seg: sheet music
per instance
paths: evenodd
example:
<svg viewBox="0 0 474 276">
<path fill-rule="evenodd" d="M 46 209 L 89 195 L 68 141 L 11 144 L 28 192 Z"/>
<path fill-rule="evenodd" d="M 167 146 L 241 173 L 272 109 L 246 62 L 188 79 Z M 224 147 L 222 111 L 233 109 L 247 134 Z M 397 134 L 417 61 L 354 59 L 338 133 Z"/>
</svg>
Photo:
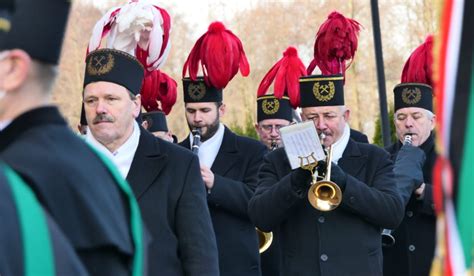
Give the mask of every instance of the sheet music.
<svg viewBox="0 0 474 276">
<path fill-rule="evenodd" d="M 313 162 L 325 159 L 325 154 L 315 128 L 313 121 L 308 121 L 302 123 L 290 125 L 286 127 L 281 128 L 280 132 L 285 151 L 290 162 L 291 168 L 295 169 L 301 166 L 301 160 L 303 160 L 303 166 Z"/>
</svg>

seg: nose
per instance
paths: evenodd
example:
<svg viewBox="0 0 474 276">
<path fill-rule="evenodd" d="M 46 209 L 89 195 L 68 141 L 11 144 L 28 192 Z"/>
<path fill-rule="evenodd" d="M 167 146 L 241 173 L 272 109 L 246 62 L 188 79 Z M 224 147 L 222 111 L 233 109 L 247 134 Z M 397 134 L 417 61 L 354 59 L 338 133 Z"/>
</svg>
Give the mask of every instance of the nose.
<svg viewBox="0 0 474 276">
<path fill-rule="evenodd" d="M 413 119 L 411 116 L 408 116 L 405 121 L 405 126 L 406 128 L 410 128 L 413 127 L 414 120 Z"/>
<path fill-rule="evenodd" d="M 202 116 L 200 112 L 198 111 L 197 110 L 194 114 L 193 119 L 194 123 L 200 123 L 202 120 Z"/>
<path fill-rule="evenodd" d="M 99 99 L 97 102 L 96 111 L 97 114 L 103 114 L 107 113 L 107 107 L 105 103 L 105 101 Z"/>
<path fill-rule="evenodd" d="M 322 118 L 317 118 L 319 119 L 315 119 L 314 122 L 317 129 L 317 130 L 324 131 L 327 127 L 325 120 Z"/>
</svg>

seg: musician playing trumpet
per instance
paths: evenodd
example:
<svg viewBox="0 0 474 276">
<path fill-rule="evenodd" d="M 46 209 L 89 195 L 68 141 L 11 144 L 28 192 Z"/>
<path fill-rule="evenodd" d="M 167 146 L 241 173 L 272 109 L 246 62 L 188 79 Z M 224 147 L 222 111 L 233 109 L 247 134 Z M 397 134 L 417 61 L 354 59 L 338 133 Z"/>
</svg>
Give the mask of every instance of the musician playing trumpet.
<svg viewBox="0 0 474 276">
<path fill-rule="evenodd" d="M 433 197 L 432 174 L 436 158 L 435 141 L 433 131 L 435 124 L 435 116 L 433 112 L 433 105 L 431 67 L 429 56 L 433 45 L 432 37 L 428 37 L 425 42 L 416 49 L 407 61 L 402 74 L 401 83 L 394 87 L 394 123 L 398 140 L 386 149 L 391 155 L 391 159 L 395 162 L 394 171 L 401 196 L 406 207 L 404 219 L 398 228 L 394 230 L 392 234 L 395 239 L 395 244 L 391 247 L 383 247 L 384 275 L 429 275 L 435 251 L 436 229 L 436 220 Z M 403 145 L 407 134 L 412 137 L 412 146 Z M 417 69 L 425 67 L 426 71 L 421 72 Z"/>
<path fill-rule="evenodd" d="M 349 121 L 350 110 L 344 105 L 343 74 L 313 75 L 299 78 L 299 94 L 303 120 L 313 122 L 318 134 L 324 133 L 325 137 L 321 142 L 327 148 L 332 146 L 332 162 L 321 169 L 326 170 L 331 166 L 330 180 L 338 185 L 342 193 L 342 200 L 339 206 L 331 211 L 323 211 L 313 208 L 308 199 L 308 192 L 313 178 L 311 172 L 300 167 L 292 171 L 284 149 L 278 149 L 266 155 L 259 171 L 259 180 L 257 188 L 249 204 L 249 215 L 257 227 L 263 231 L 267 231 L 278 228 L 281 253 L 280 275 L 382 275 L 382 249 L 380 232 L 382 228 L 397 227 L 403 216 L 403 206 L 393 178 L 393 164 L 384 150 L 373 145 L 356 142 L 350 138 L 350 128 L 345 124 Z M 330 18 L 337 17 L 356 24 L 338 13 L 332 13 Z"/>
</svg>

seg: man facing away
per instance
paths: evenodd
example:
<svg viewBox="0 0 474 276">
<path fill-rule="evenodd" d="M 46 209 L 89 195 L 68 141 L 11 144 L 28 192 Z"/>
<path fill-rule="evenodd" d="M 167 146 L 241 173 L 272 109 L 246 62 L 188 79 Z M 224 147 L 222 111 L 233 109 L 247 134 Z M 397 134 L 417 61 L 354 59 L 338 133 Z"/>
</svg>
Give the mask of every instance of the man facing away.
<svg viewBox="0 0 474 276">
<path fill-rule="evenodd" d="M 16 11 L 12 17 L 10 30 L 1 37 L 0 44 L 0 124 L 0 158 L 22 177 L 60 228 L 90 275 L 128 275 L 133 271 L 139 271 L 144 265 L 139 259 L 141 253 L 141 221 L 139 213 L 131 211 L 136 199 L 111 175 L 113 168 L 108 168 L 98 155 L 70 130 L 66 122 L 50 101 L 53 86 L 57 73 L 57 64 L 71 1 L 41 1 L 17 0 Z M 135 221 L 133 229 L 130 221 Z"/>
</svg>

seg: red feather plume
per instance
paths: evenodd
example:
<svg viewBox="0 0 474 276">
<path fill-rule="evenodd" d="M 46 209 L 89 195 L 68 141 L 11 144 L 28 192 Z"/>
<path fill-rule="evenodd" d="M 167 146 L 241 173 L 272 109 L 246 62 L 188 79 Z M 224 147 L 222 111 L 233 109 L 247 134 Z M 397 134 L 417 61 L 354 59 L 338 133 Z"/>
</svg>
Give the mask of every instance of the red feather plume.
<svg viewBox="0 0 474 276">
<path fill-rule="evenodd" d="M 358 36 L 361 26 L 357 21 L 347 18 L 335 10 L 329 15 L 327 20 L 321 25 L 316 35 L 316 38 L 314 46 L 314 57 L 307 69 L 308 74 L 312 73 L 316 66 L 319 67 L 323 75 L 344 74 L 346 70 L 351 64 L 358 46 Z M 345 61 L 350 61 L 350 62 L 347 66 Z"/>
<path fill-rule="evenodd" d="M 260 83 L 257 93 L 258 97 L 265 95 L 272 82 L 274 81 L 274 97 L 281 99 L 286 93 L 290 99 L 290 103 L 294 108 L 298 107 L 300 100 L 300 95 L 299 78 L 306 75 L 306 70 L 304 64 L 298 56 L 297 49 L 294 47 L 288 47 L 283 54 L 283 57 L 269 70 Z"/>
<path fill-rule="evenodd" d="M 183 67 L 182 74 L 184 78 L 189 70 L 189 75 L 192 80 L 196 80 L 200 65 L 202 70 L 206 84 L 222 90 L 236 74 L 239 70 L 243 76 L 248 76 L 250 69 L 249 64 L 240 39 L 229 30 L 220 22 L 214 22 L 210 24 L 207 32 L 198 39 L 191 51 Z"/>
<path fill-rule="evenodd" d="M 159 70 L 155 70 L 151 72 L 148 72 L 144 80 L 140 94 L 141 96 L 142 105 L 147 112 L 156 111 L 162 110 L 166 115 L 170 112 L 177 99 L 177 85 L 176 81 L 164 73 Z"/>
<path fill-rule="evenodd" d="M 424 43 L 417 47 L 412 53 L 406 62 L 403 69 L 401 78 L 401 82 L 404 83 L 412 82 L 413 83 L 422 83 L 427 84 L 431 86 L 433 85 L 433 73 L 432 71 L 433 57 L 432 53 L 433 49 L 433 36 L 429 35 L 426 39 Z"/>
</svg>

